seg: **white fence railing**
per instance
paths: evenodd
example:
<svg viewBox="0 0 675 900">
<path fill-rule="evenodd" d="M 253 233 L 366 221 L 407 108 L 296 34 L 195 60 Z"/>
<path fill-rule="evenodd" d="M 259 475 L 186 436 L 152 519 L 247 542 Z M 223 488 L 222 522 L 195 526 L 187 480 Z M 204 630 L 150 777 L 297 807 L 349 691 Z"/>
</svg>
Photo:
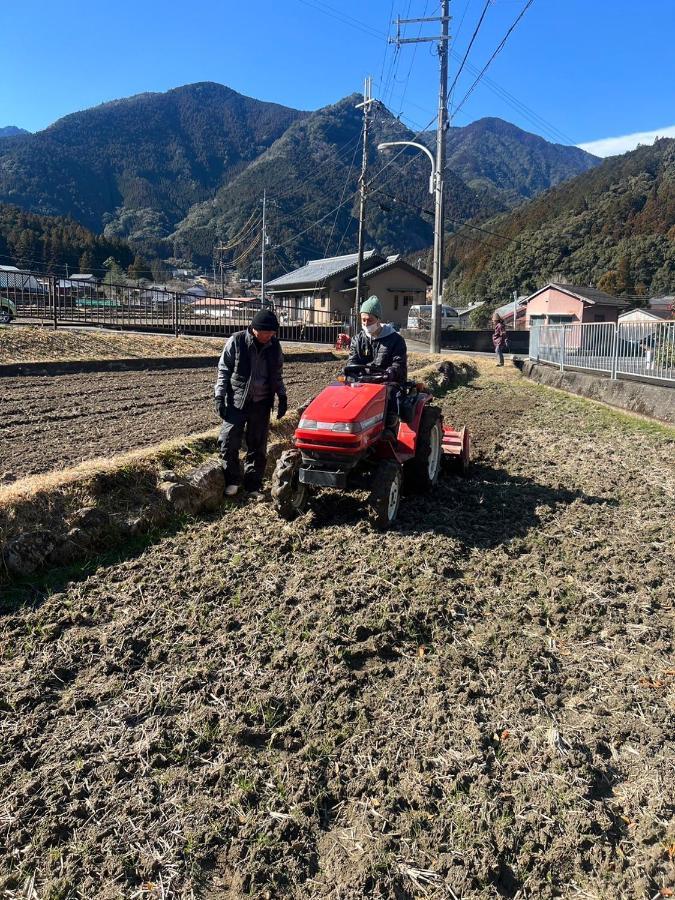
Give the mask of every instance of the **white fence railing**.
<svg viewBox="0 0 675 900">
<path fill-rule="evenodd" d="M 559 366 L 561 370 L 568 369 L 580 369 L 605 373 L 612 378 L 627 376 L 644 380 L 669 381 L 675 383 L 675 321 L 654 323 L 647 322 L 615 323 L 593 323 L 558 325 L 535 325 L 531 328 L 529 357 L 534 360 Z"/>
</svg>

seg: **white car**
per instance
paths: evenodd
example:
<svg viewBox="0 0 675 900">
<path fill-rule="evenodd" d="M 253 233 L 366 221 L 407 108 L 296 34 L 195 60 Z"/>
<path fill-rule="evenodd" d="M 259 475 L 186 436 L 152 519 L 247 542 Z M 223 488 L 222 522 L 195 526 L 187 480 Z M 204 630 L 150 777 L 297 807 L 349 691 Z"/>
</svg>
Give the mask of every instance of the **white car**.
<svg viewBox="0 0 675 900">
<path fill-rule="evenodd" d="M 429 330 L 431 326 L 432 307 L 429 303 L 428 305 L 418 305 L 410 307 L 407 324 L 407 328 L 411 330 Z M 451 328 L 459 326 L 459 318 L 456 309 L 447 305 L 442 305 L 441 310 L 441 330 L 447 330 Z"/>
</svg>

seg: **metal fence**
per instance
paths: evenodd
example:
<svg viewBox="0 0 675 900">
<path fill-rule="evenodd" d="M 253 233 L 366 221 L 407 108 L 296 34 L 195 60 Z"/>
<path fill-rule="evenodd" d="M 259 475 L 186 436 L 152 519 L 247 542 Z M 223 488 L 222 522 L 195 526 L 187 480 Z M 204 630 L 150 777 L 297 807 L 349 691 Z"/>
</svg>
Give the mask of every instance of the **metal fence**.
<svg viewBox="0 0 675 900">
<path fill-rule="evenodd" d="M 537 361 L 557 365 L 561 369 L 577 369 L 608 374 L 611 378 L 630 377 L 640 380 L 671 382 L 675 384 L 675 321 L 668 322 L 592 323 L 560 325 L 532 325 L 530 337 L 530 358 Z"/>
<path fill-rule="evenodd" d="M 2 271 L 0 282 L 0 294 L 15 303 L 17 319 L 50 325 L 56 328 L 61 325 L 95 326 L 123 330 L 140 330 L 160 333 L 214 336 L 226 336 L 249 325 L 252 317 L 263 306 L 274 311 L 280 322 L 279 336 L 281 340 L 335 344 L 338 334 L 348 329 L 348 324 L 335 320 L 330 312 L 290 298 L 261 301 L 254 298 L 199 297 L 188 293 L 150 286 L 138 287 L 114 283 L 85 283 L 35 273 Z"/>
</svg>

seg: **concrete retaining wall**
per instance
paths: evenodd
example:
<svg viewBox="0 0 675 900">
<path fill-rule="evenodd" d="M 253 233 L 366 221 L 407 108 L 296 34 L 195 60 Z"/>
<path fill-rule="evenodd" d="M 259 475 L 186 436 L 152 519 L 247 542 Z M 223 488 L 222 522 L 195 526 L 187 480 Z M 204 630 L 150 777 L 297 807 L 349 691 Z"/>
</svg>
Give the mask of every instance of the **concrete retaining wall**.
<svg viewBox="0 0 675 900">
<path fill-rule="evenodd" d="M 629 380 L 613 380 L 607 377 L 566 370 L 562 372 L 556 368 L 526 360 L 519 366 L 524 374 L 541 384 L 563 390 L 622 409 L 675 425 L 675 387 L 663 386 Z"/>
</svg>

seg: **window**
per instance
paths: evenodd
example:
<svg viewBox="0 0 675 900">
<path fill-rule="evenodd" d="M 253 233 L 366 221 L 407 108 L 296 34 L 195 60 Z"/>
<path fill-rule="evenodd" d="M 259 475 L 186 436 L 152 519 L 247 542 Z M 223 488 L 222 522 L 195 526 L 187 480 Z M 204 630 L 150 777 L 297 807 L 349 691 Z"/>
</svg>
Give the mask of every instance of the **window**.
<svg viewBox="0 0 675 900">
<path fill-rule="evenodd" d="M 399 306 L 399 297 L 398 295 L 394 295 L 394 309 L 395 311 L 398 310 Z"/>
<path fill-rule="evenodd" d="M 566 324 L 571 323 L 575 321 L 575 317 L 572 315 L 548 315 L 548 324 Z"/>
<path fill-rule="evenodd" d="M 407 306 L 412 305 L 413 301 L 414 298 L 410 295 L 404 295 L 403 300 L 403 305 L 407 307 Z"/>
</svg>

